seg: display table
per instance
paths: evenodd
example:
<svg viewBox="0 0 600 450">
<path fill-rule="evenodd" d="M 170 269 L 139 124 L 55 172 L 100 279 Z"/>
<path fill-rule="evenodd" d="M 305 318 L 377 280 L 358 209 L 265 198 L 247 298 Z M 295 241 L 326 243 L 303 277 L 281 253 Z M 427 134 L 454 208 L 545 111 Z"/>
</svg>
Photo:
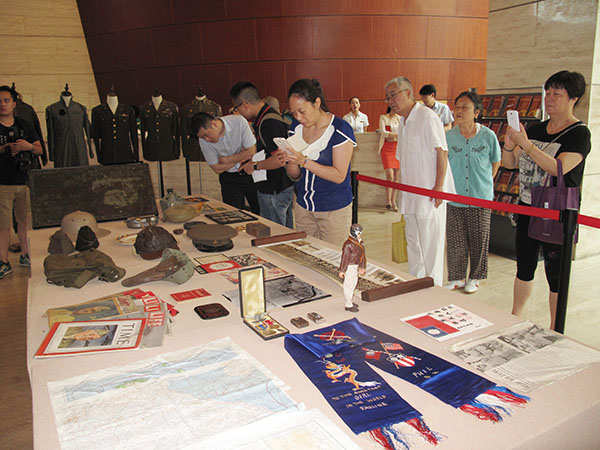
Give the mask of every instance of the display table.
<svg viewBox="0 0 600 450">
<path fill-rule="evenodd" d="M 33 400 L 34 445 L 38 449 L 60 449 L 47 383 L 102 369 L 147 359 L 154 356 L 228 337 L 269 369 L 290 387 L 289 396 L 297 402 L 303 402 L 307 409 L 318 408 L 362 448 L 374 448 L 363 438 L 354 435 L 337 415 L 284 349 L 282 338 L 264 341 L 242 322 L 239 309 L 219 294 L 237 287 L 217 273 L 196 275 L 182 285 L 161 281 L 140 285 L 140 289 L 152 291 L 176 306 L 180 312 L 174 319 L 171 336 L 166 336 L 162 347 L 149 349 L 46 359 L 32 359 L 34 354 L 49 328 L 44 313 L 48 308 L 79 303 L 126 289 L 119 283 L 109 283 L 93 280 L 80 289 L 58 287 L 47 283 L 43 271 L 43 260 L 47 254 L 48 239 L 57 229 L 41 229 L 31 233 L 32 276 L 29 282 L 27 328 L 28 362 Z M 445 404 L 418 388 L 393 377 L 388 377 L 389 384 L 406 400 L 420 410 L 430 427 L 445 436 L 438 449 L 507 449 L 511 448 L 530 449 L 597 448 L 600 424 L 600 363 L 570 377 L 530 393 L 532 400 L 524 409 L 517 408 L 513 416 L 498 424 L 478 420 Z M 341 286 L 306 267 L 302 267 L 273 253 L 250 245 L 251 236 L 241 231 L 233 240 L 234 248 L 224 253 L 228 255 L 254 253 L 332 295 L 328 298 L 287 308 L 271 310 L 270 314 L 292 332 L 304 332 L 355 317 L 362 322 L 459 365 L 466 366 L 446 350 L 446 345 L 455 341 L 438 342 L 401 322 L 401 318 L 420 313 L 453 303 L 493 322 L 493 326 L 468 335 L 474 337 L 517 323 L 520 319 L 478 302 L 475 296 L 465 296 L 436 287 L 368 303 L 357 300 L 361 311 L 357 314 L 344 311 Z M 109 229 L 112 234 L 100 239 L 100 250 L 110 255 L 118 266 L 126 268 L 126 277 L 156 265 L 159 260 L 147 261 L 133 254 L 132 247 L 117 244 L 114 240 L 116 236 L 134 231 L 126 227 L 124 222 L 100 223 L 101 228 Z M 227 317 L 206 321 L 199 318 L 193 310 L 196 305 L 219 302 L 230 311 Z M 292 317 L 305 315 L 314 310 L 327 320 L 323 323 L 298 330 L 289 323 Z M 168 294 L 204 287 L 212 296 L 176 303 Z M 180 248 L 191 258 L 206 255 L 195 249 L 186 234 L 177 236 Z M 260 219 L 271 227 L 272 234 L 290 232 L 285 227 Z M 413 448 L 435 448 L 421 440 Z M 170 231 L 181 226 L 162 223 Z"/>
</svg>

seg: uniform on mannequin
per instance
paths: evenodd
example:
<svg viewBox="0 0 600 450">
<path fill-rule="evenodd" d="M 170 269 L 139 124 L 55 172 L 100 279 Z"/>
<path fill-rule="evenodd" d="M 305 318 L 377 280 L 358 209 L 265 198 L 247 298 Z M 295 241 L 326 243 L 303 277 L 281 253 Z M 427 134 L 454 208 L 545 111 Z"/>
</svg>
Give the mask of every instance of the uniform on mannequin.
<svg viewBox="0 0 600 450">
<path fill-rule="evenodd" d="M 118 98 L 116 94 L 112 93 L 107 95 L 107 104 L 109 107 L 112 113 L 115 114 L 119 103 Z"/>
<path fill-rule="evenodd" d="M 94 157 L 92 149 L 90 124 L 85 106 L 75 101 L 67 83 L 64 89 L 60 94 L 59 101 L 50 105 L 46 109 L 47 137 L 50 160 L 54 162 L 54 168 L 84 166 L 89 165 L 88 154 L 90 159 Z"/>
<path fill-rule="evenodd" d="M 98 105 L 92 109 L 92 135 L 96 149 L 99 163 L 104 165 L 126 163 L 139 161 L 138 150 L 138 142 L 136 114 L 132 107 L 120 102 L 112 86 L 107 95 L 105 104 Z"/>
</svg>

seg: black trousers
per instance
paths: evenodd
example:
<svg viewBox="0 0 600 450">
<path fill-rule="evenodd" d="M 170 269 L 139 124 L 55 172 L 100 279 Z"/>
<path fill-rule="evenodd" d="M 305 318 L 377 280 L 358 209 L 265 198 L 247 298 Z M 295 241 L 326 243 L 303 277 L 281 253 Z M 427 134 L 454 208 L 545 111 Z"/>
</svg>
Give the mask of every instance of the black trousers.
<svg viewBox="0 0 600 450">
<path fill-rule="evenodd" d="M 245 200 L 247 200 L 250 211 L 256 214 L 260 214 L 259 202 L 258 204 L 257 193 L 255 185 L 251 175 L 249 175 L 244 172 L 234 173 L 224 172 L 219 175 L 222 197 L 224 202 L 239 209 L 248 209 L 245 205 Z"/>
</svg>

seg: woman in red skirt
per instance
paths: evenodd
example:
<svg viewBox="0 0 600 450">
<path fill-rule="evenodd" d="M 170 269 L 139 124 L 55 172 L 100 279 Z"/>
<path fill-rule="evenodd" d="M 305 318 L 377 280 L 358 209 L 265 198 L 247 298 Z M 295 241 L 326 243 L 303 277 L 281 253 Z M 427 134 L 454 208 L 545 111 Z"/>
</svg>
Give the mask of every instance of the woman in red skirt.
<svg viewBox="0 0 600 450">
<path fill-rule="evenodd" d="M 396 155 L 398 132 L 398 128 L 400 124 L 400 117 L 388 108 L 385 114 L 380 116 L 379 125 L 379 131 L 381 135 L 379 149 L 386 176 L 386 181 L 399 182 L 399 162 Z M 399 211 L 396 202 L 397 189 L 386 188 L 386 197 L 387 195 L 386 210 Z"/>
</svg>

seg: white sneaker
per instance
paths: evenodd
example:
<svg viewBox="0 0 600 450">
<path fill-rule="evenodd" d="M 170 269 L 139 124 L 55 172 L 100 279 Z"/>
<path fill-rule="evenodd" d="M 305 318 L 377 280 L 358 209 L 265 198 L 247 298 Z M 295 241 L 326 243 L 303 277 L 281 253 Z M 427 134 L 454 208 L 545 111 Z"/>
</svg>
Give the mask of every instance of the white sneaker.
<svg viewBox="0 0 600 450">
<path fill-rule="evenodd" d="M 464 287 L 465 287 L 466 283 L 464 280 L 456 280 L 454 281 L 449 281 L 445 286 L 444 284 L 444 288 L 451 290 L 460 289 Z"/>
<path fill-rule="evenodd" d="M 464 291 L 465 293 L 470 294 L 477 292 L 477 291 L 479 287 L 479 280 L 473 279 L 469 279 L 465 286 Z"/>
</svg>

